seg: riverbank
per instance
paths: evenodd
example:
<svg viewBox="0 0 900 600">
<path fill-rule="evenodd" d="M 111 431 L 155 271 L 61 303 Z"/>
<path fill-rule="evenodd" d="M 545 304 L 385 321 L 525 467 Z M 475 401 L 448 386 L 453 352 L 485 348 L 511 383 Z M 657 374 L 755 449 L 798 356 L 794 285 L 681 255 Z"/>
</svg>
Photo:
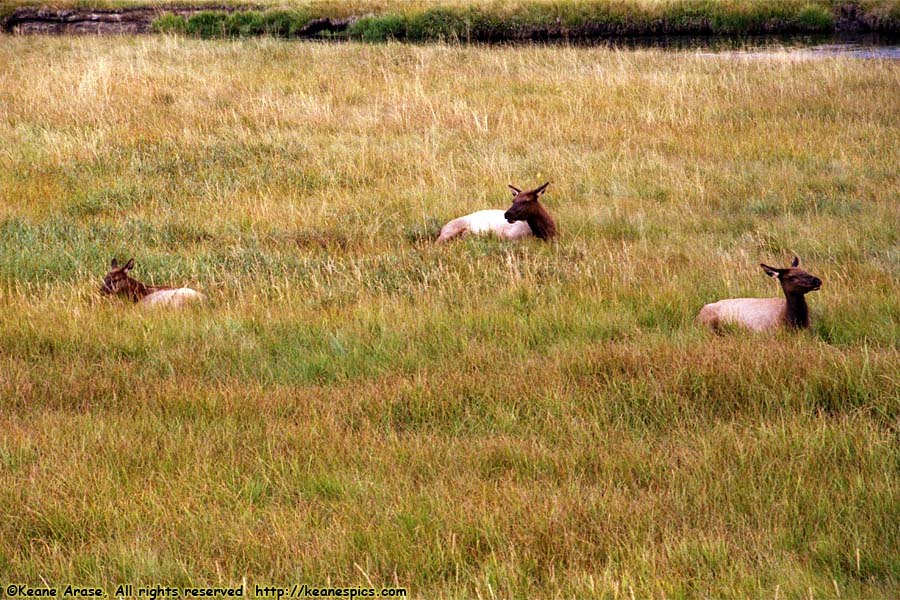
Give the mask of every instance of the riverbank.
<svg viewBox="0 0 900 600">
<path fill-rule="evenodd" d="M 861 33 L 900 34 L 900 0 L 885 0 L 865 2 L 793 1 L 714 2 L 698 0 L 667 2 L 640 2 L 578 1 L 554 3 L 538 1 L 513 4 L 488 1 L 459 4 L 440 2 L 427 4 L 358 2 L 344 5 L 318 2 L 297 2 L 289 5 L 255 4 L 205 4 L 99 3 L 91 7 L 62 3 L 51 6 L 21 4 L 0 18 L 0 30 L 11 33 L 110 34 L 181 33 L 201 37 L 240 37 L 260 35 L 314 39 L 354 39 L 371 42 L 391 40 L 414 41 L 454 40 L 480 42 L 572 40 L 576 41 L 668 35 L 725 36 Z"/>
</svg>

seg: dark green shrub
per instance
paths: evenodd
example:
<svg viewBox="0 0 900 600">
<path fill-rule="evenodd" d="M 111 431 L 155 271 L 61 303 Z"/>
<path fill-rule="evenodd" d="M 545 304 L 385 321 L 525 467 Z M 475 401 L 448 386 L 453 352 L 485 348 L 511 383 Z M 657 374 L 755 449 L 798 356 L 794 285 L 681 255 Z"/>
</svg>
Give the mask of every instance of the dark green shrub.
<svg viewBox="0 0 900 600">
<path fill-rule="evenodd" d="M 204 38 L 219 37 L 223 36 L 225 33 L 224 25 L 227 18 L 227 14 L 223 12 L 213 11 L 202 11 L 191 16 L 187 22 L 187 33 Z"/>
<path fill-rule="evenodd" d="M 366 17 L 359 19 L 350 26 L 349 31 L 350 37 L 368 42 L 381 42 L 393 39 L 402 39 L 406 36 L 407 28 L 407 22 L 405 16 L 394 14 L 385 14 L 385 15 Z"/>
<path fill-rule="evenodd" d="M 447 8 L 433 8 L 410 17 L 407 27 L 407 35 L 409 39 L 419 41 L 452 40 L 467 39 L 470 28 L 470 24 L 463 10 Z"/>
<path fill-rule="evenodd" d="M 587 23 L 618 25 L 624 24 L 628 20 L 633 21 L 646 20 L 646 12 L 639 15 L 627 10 L 625 4 L 601 3 L 592 4 L 568 3 L 560 6 L 559 13 L 560 23 L 565 26 L 572 27 L 582 26 Z"/>
<path fill-rule="evenodd" d="M 265 32 L 271 35 L 281 37 L 286 37 L 294 34 L 307 24 L 310 18 L 308 13 L 301 11 L 276 10 L 263 13 Z"/>
<path fill-rule="evenodd" d="M 741 5 L 724 4 L 713 11 L 713 29 L 715 33 L 738 34 L 751 34 L 771 32 L 786 32 L 799 27 L 808 30 L 826 30 L 831 28 L 832 20 L 827 8 L 822 5 L 808 4 L 802 7 L 798 3 L 769 0 L 751 4 Z"/>
<path fill-rule="evenodd" d="M 171 13 L 166 13 L 153 20 L 151 25 L 153 33 L 185 34 L 187 28 L 187 22 L 183 16 Z"/>
<path fill-rule="evenodd" d="M 513 13 L 503 14 L 492 10 L 490 16 L 486 13 L 481 13 L 473 16 L 473 20 L 511 21 L 515 24 L 521 26 L 550 26 L 562 21 L 562 9 L 579 3 L 566 2 L 568 3 L 558 3 L 554 5 L 538 3 L 525 3 L 516 8 Z"/>
<path fill-rule="evenodd" d="M 698 3 L 684 3 L 667 5 L 662 7 L 662 16 L 666 21 L 670 27 L 680 31 L 701 31 L 705 24 L 709 23 L 710 19 L 710 6 Z M 646 16 L 644 20 L 649 21 L 651 17 Z"/>
<path fill-rule="evenodd" d="M 800 11 L 797 16 L 797 20 L 802 28 L 809 31 L 828 31 L 834 28 L 833 14 L 823 6 L 811 4 L 807 4 Z"/>
<path fill-rule="evenodd" d="M 504 18 L 496 14 L 483 12 L 476 9 L 469 9 L 464 16 L 467 29 L 465 33 L 466 36 L 476 40 L 488 40 L 502 37 L 505 31 L 514 27 L 516 24 L 504 20 Z M 527 15 L 525 20 L 528 21 Z"/>
<path fill-rule="evenodd" d="M 721 12 L 712 18 L 712 29 L 714 33 L 731 35 L 736 34 L 754 34 L 763 32 L 766 21 L 761 14 L 742 11 Z"/>
<path fill-rule="evenodd" d="M 758 15 L 742 11 L 730 10 L 727 8 L 713 11 L 711 22 L 713 32 L 719 34 L 729 34 L 752 33 L 757 31 L 757 27 L 761 24 Z"/>
<path fill-rule="evenodd" d="M 266 33 L 265 28 L 265 22 L 263 14 L 256 11 L 240 11 L 231 13 L 224 21 L 224 34 L 228 36 L 237 37 L 244 37 L 252 35 L 259 35 Z"/>
<path fill-rule="evenodd" d="M 556 20 L 543 6 L 525 11 L 521 10 L 506 14 L 501 14 L 471 7 L 457 9 L 435 10 L 425 14 L 422 25 L 426 33 L 425 39 L 444 39 L 475 40 L 490 39 L 514 32 L 526 27 L 552 24 Z"/>
</svg>

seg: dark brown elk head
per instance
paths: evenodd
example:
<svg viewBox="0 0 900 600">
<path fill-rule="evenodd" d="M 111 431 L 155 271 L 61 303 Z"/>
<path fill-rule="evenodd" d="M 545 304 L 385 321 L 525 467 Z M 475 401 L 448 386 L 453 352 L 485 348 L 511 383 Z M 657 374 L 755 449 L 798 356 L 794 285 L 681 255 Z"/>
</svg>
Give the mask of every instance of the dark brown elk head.
<svg viewBox="0 0 900 600">
<path fill-rule="evenodd" d="M 113 258 L 111 262 L 110 270 L 105 276 L 103 284 L 101 288 L 101 292 L 108 295 L 117 295 L 127 297 L 136 303 L 151 292 L 160 288 L 149 287 L 129 276 L 128 272 L 134 268 L 135 262 L 132 257 L 124 266 L 119 267 L 117 259 Z"/>
<path fill-rule="evenodd" d="M 543 195 L 550 182 L 546 183 L 536 188 L 524 191 L 510 184 L 509 187 L 514 197 L 512 206 L 504 214 L 504 218 L 511 223 L 518 221 L 526 221 L 531 228 L 534 235 L 539 238 L 545 240 L 556 235 L 556 226 L 553 219 L 539 201 L 539 197 Z"/>
<path fill-rule="evenodd" d="M 779 281 L 786 295 L 790 296 L 801 295 L 820 289 L 822 282 L 819 278 L 814 276 L 802 269 L 798 268 L 800 263 L 799 259 L 796 255 L 789 268 L 775 268 L 761 263 L 760 265 L 767 275 Z"/>
</svg>

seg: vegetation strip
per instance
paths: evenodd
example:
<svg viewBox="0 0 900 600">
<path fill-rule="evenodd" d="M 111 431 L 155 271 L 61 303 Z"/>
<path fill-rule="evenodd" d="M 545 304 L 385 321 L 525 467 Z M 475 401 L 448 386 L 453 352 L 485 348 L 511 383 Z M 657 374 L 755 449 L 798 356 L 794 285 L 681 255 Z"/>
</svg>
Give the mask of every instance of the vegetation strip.
<svg viewBox="0 0 900 600">
<path fill-rule="evenodd" d="M 527 40 L 586 40 L 616 37 L 671 35 L 742 35 L 853 32 L 900 33 L 900 2 L 818 2 L 769 0 L 745 4 L 687 1 L 646 5 L 600 1 L 564 4 L 524 4 L 506 10 L 488 5 L 452 6 L 439 5 L 415 11 L 400 10 L 343 16 L 325 14 L 328 10 L 307 8 L 258 10 L 247 6 L 154 6 L 95 9 L 87 8 L 53 9 L 23 7 L 13 11 L 0 22 L 2 31 L 18 33 L 180 33 L 207 38 L 267 35 L 280 37 L 352 39 L 373 42 L 392 40 L 421 41 L 453 40 L 487 42 Z"/>
</svg>

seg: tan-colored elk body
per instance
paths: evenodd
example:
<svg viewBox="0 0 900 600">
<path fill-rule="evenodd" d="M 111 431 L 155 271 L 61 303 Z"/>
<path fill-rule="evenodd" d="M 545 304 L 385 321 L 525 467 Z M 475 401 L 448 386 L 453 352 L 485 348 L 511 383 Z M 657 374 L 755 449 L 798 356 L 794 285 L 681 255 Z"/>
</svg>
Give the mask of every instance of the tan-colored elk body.
<svg viewBox="0 0 900 600">
<path fill-rule="evenodd" d="M 769 331 L 781 328 L 800 329 L 809 327 L 809 312 L 805 297 L 808 292 L 818 290 L 822 283 L 820 279 L 799 268 L 799 259 L 795 257 L 791 267 L 783 269 L 774 268 L 764 264 L 760 265 L 769 276 L 779 281 L 786 298 L 743 298 L 727 299 L 705 305 L 700 311 L 697 318 L 699 322 L 716 331 L 723 325 L 735 325 L 754 331 Z"/>
</svg>

